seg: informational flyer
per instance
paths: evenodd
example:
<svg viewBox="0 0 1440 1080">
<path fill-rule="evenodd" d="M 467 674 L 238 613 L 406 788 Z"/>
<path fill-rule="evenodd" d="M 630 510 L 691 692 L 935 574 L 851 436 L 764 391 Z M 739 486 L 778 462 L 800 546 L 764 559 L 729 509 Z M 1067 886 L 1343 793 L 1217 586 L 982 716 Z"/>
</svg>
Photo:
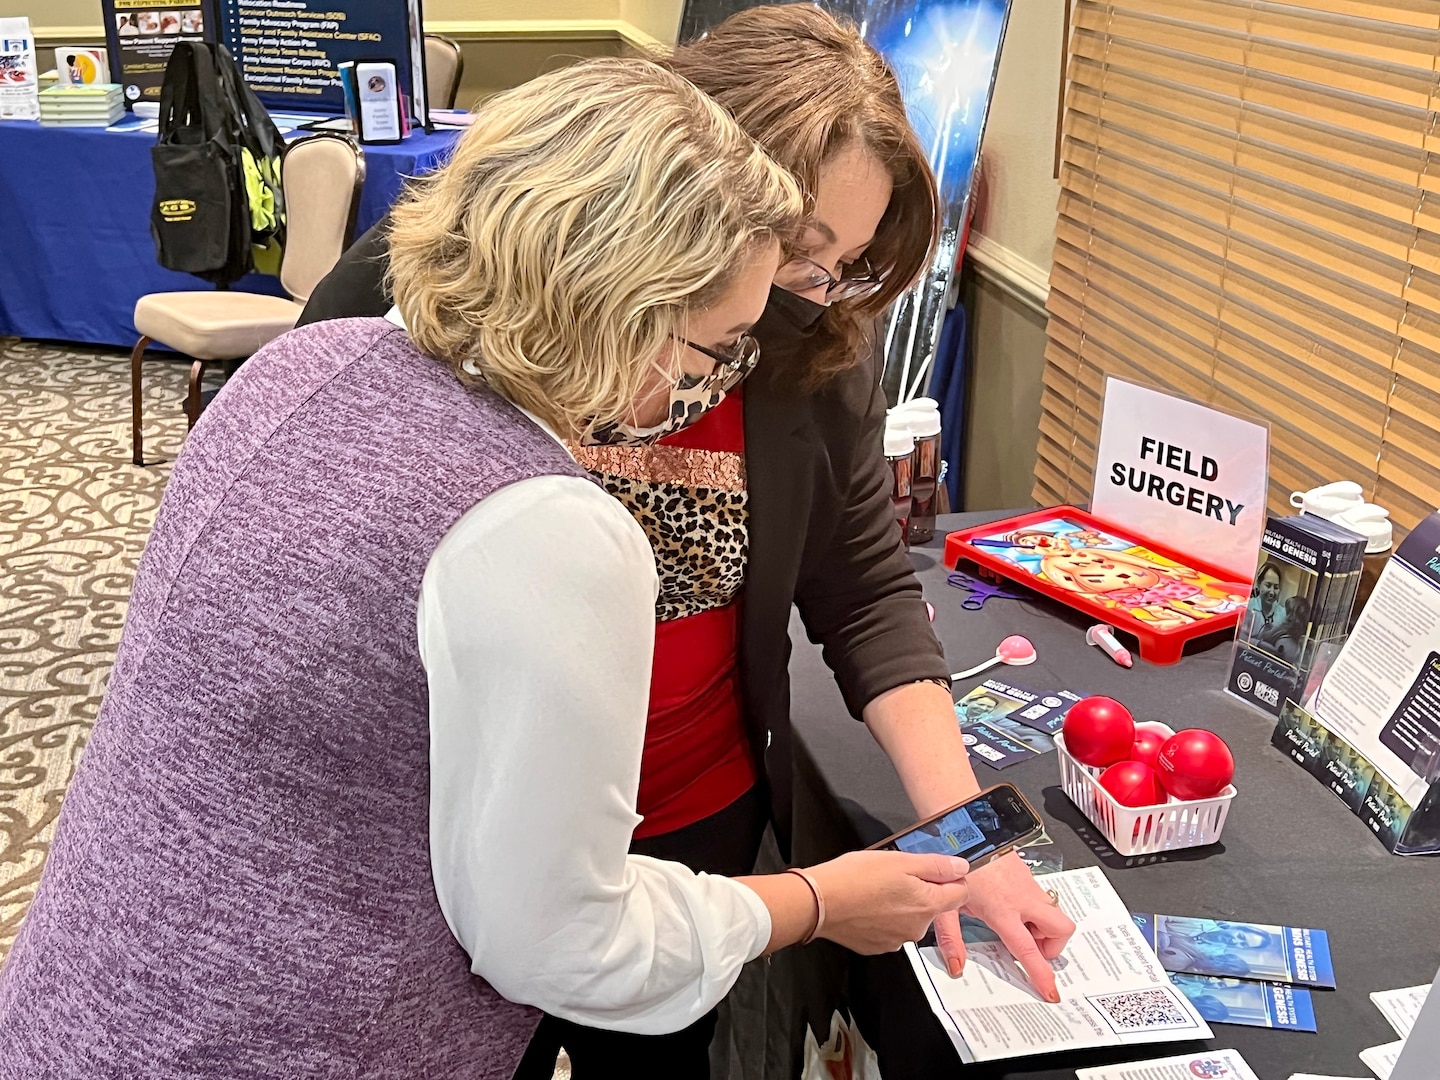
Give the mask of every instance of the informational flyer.
<svg viewBox="0 0 1440 1080">
<path fill-rule="evenodd" d="M 1136 913 L 1132 918 L 1167 972 L 1238 978 L 1333 988 L 1336 984 L 1326 931 L 1316 929 L 1154 914 Z"/>
<path fill-rule="evenodd" d="M 1440 614 L 1440 517 L 1439 513 L 1421 522 L 1403 541 L 1384 570 L 1349 639 L 1322 683 L 1311 710 L 1324 725 L 1365 756 L 1409 806 L 1418 806 L 1440 766 Z"/>
<path fill-rule="evenodd" d="M 1284 704 L 1271 743 L 1294 759 L 1341 798 L 1390 852 L 1407 855 L 1440 853 L 1440 670 L 1440 512 L 1421 521 L 1403 541 L 1385 567 L 1350 636 L 1308 701 Z"/>
<path fill-rule="evenodd" d="M 930 1005 L 964 1062 L 988 1061 L 1064 1050 L 1210 1038 L 1210 1028 L 1187 998 L 1174 987 L 1101 869 L 1089 867 L 1046 876 L 1046 887 L 1056 889 L 1061 907 L 1076 923 L 1076 933 L 1054 965 L 1062 1001 L 1054 1005 L 1041 999 L 1007 948 L 988 932 L 967 925 L 966 940 L 970 961 L 959 978 L 950 978 L 936 948 L 906 945 L 907 955 Z"/>
<path fill-rule="evenodd" d="M 962 729 L 982 723 L 1038 753 L 1044 753 L 1055 749 L 1051 735 L 1062 729 L 1064 717 L 1071 707 L 1086 695 L 1066 690 L 1040 692 L 999 679 L 989 679 L 966 693 L 956 704 L 957 719 Z"/>
<path fill-rule="evenodd" d="M 121 86 L 127 109 L 139 101 L 159 102 L 165 69 L 176 44 L 181 41 L 216 41 L 215 10 L 210 0 L 101 0 L 101 11 L 105 26 L 111 78 Z"/>
<path fill-rule="evenodd" d="M 1389 1080 L 1405 1044 L 1405 1040 L 1399 1040 L 1394 1042 L 1362 1050 L 1359 1055 L 1362 1062 L 1381 1080 Z"/>
<path fill-rule="evenodd" d="M 1392 991 L 1372 992 L 1370 998 L 1402 1039 L 1408 1037 L 1430 992 L 1431 986 L 1427 984 Z"/>
<path fill-rule="evenodd" d="M 1077 1070 L 1077 1080 L 1259 1080 L 1236 1050 L 1218 1050 L 1195 1055 L 1185 1055 L 1147 1061 L 1081 1069 Z"/>
<path fill-rule="evenodd" d="M 27 17 L 0 18 L 0 120 L 34 120 L 39 118 L 38 81 L 34 42 Z"/>
</svg>

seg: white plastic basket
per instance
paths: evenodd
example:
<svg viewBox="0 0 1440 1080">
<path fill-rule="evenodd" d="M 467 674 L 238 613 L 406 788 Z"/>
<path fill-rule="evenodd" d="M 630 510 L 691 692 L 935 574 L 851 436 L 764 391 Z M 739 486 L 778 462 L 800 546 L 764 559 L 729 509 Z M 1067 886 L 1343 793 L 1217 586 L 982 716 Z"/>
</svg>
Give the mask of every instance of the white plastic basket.
<svg viewBox="0 0 1440 1080">
<path fill-rule="evenodd" d="M 1135 808 L 1124 806 L 1099 784 L 1098 777 L 1103 770 L 1085 766 L 1068 753 L 1061 733 L 1054 736 L 1060 764 L 1062 786 L 1067 796 L 1105 836 L 1120 855 L 1133 856 L 1207 845 L 1219 841 L 1236 789 L 1230 784 L 1215 798 L 1193 801 L 1171 800 L 1165 804 Z"/>
</svg>

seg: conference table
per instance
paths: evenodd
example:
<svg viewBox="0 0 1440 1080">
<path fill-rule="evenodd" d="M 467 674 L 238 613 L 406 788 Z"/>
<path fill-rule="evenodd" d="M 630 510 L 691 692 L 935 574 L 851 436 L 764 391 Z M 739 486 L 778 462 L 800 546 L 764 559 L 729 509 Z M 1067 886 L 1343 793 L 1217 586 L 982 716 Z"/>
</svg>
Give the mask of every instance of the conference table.
<svg viewBox="0 0 1440 1080">
<path fill-rule="evenodd" d="M 903 953 L 863 959 L 825 942 L 779 954 L 769 973 L 768 1059 L 796 1067 L 806 1024 L 824 1041 L 835 1008 L 847 1010 L 878 1055 L 884 1080 L 962 1076 L 967 1080 L 1073 1080 L 1075 1068 L 1222 1048 L 1238 1049 L 1262 1080 L 1285 1080 L 1295 1071 L 1351 1077 L 1369 1075 L 1356 1054 L 1397 1037 L 1367 996 L 1372 992 L 1431 982 L 1440 963 L 1440 860 L 1389 855 L 1340 800 L 1269 744 L 1274 721 L 1224 694 L 1230 637 L 1198 639 L 1177 665 L 1122 668 L 1083 639 L 1091 619 L 1046 598 L 988 600 L 979 611 L 961 608 L 965 593 L 947 585 L 942 549 L 945 532 L 1010 516 L 1006 511 L 942 517 L 935 540 L 911 554 L 953 670 L 983 661 L 1008 634 L 1023 634 L 1035 644 L 1039 657 L 1031 667 L 997 668 L 956 685 L 956 699 L 992 675 L 1038 691 L 1064 689 L 1118 698 L 1140 719 L 1213 729 L 1228 741 L 1236 757 L 1235 799 L 1220 842 L 1207 847 L 1133 858 L 1120 857 L 1064 795 L 1055 752 L 998 772 L 981 763 L 974 768 L 982 785 L 1013 781 L 1042 813 L 1055 846 L 1067 869 L 1099 865 L 1132 911 L 1321 928 L 1328 931 L 1338 989 L 1313 991 L 1317 1034 L 1213 1024 L 1214 1040 L 1071 1053 L 964 1066 L 932 1013 Z M 850 719 L 817 647 L 807 642 L 797 617 L 792 628 L 792 713 L 797 742 L 793 865 L 808 865 L 869 844 L 911 823 L 914 815 L 894 772 L 863 724 Z"/>
<path fill-rule="evenodd" d="M 136 339 L 132 316 L 136 300 L 146 293 L 214 288 L 200 279 L 158 266 L 149 224 L 154 185 L 150 151 L 157 137 L 153 132 L 76 127 L 47 127 L 28 121 L 0 121 L 0 215 L 4 239 L 0 241 L 0 334 L 130 348 Z M 429 134 L 419 130 L 399 144 L 365 146 L 366 177 L 357 214 L 357 235 L 379 220 L 394 201 L 407 178 L 428 172 L 444 161 L 459 132 L 448 130 Z M 235 284 L 236 290 L 284 295 L 276 278 L 251 273 Z M 288 141 L 307 134 L 299 129 L 285 133 Z"/>
</svg>

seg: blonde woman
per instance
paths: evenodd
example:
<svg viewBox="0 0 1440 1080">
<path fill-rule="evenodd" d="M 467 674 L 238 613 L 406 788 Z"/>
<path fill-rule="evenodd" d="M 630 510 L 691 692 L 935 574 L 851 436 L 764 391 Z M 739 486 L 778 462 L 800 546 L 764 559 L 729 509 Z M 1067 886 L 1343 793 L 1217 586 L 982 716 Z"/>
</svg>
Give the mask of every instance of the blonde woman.
<svg viewBox="0 0 1440 1080">
<path fill-rule="evenodd" d="M 752 868 L 768 821 L 786 851 L 791 821 L 790 618 L 797 609 L 832 670 L 851 714 L 865 723 L 896 769 L 918 816 L 931 816 L 980 790 L 955 720 L 945 660 L 896 525 L 881 440 L 886 404 L 868 331 L 875 318 L 908 289 L 928 262 L 937 227 L 938 196 L 923 146 L 910 126 L 895 75 L 854 25 L 806 3 L 744 9 L 673 52 L 666 65 L 709 94 L 802 183 L 810 213 L 775 276 L 764 316 L 753 329 L 763 357 L 755 375 L 700 422 L 651 446 L 581 446 L 576 456 L 646 529 L 660 570 L 650 716 L 636 802 L 643 819 L 631 850 L 683 862 L 699 872 L 741 874 Z M 1052 965 L 1075 928 L 1013 854 L 972 874 L 966 913 L 985 921 L 1013 954 L 1045 1001 L 1061 1000 Z M 361 238 L 313 293 L 300 322 L 385 312 L 393 303 L 383 287 L 388 221 Z M 550 1020 L 545 1031 L 567 1050 L 580 1078 L 585 1061 L 659 1052 L 613 1032 Z M 669 1042 L 668 1075 L 702 1075 L 714 1017 Z M 950 972 L 958 974 L 966 960 L 958 915 L 946 914 L 934 928 Z M 892 1044 L 878 1020 L 866 1029 L 884 1070 Z"/>
<path fill-rule="evenodd" d="M 681 428 L 719 402 L 757 360 L 749 334 L 802 205 L 796 185 L 716 105 L 682 80 L 645 61 L 612 59 L 549 74 L 488 104 L 446 165 L 395 213 L 391 269 L 397 309 L 385 319 L 342 320 L 293 332 L 252 358 L 197 427 L 177 465 L 139 574 L 110 689 L 72 787 L 38 896 L 0 979 L 0 1051 L 7 1076 L 510 1077 L 543 1010 L 590 1026 L 651 1034 L 681 1029 L 713 1008 L 747 960 L 819 934 L 861 952 L 890 951 L 966 900 L 965 863 L 942 856 L 857 852 L 803 872 L 729 880 L 629 853 L 644 733 L 657 582 L 649 543 L 631 515 L 578 468 L 557 437 L 608 443 Z"/>
</svg>

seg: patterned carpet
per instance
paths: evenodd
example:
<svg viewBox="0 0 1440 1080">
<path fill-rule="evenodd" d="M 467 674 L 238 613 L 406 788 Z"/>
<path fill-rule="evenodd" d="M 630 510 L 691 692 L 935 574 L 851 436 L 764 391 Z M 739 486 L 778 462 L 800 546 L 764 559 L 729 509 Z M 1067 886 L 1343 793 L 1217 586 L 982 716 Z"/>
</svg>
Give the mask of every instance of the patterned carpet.
<svg viewBox="0 0 1440 1080">
<path fill-rule="evenodd" d="M 163 462 L 142 469 L 130 463 L 129 356 L 0 338 L 0 963 L 8 951 L 31 900 L 42 869 L 63 795 L 97 712 L 122 629 L 133 575 L 186 426 L 181 409 L 187 370 L 180 364 L 147 360 L 145 372 L 146 458 Z"/>
</svg>

